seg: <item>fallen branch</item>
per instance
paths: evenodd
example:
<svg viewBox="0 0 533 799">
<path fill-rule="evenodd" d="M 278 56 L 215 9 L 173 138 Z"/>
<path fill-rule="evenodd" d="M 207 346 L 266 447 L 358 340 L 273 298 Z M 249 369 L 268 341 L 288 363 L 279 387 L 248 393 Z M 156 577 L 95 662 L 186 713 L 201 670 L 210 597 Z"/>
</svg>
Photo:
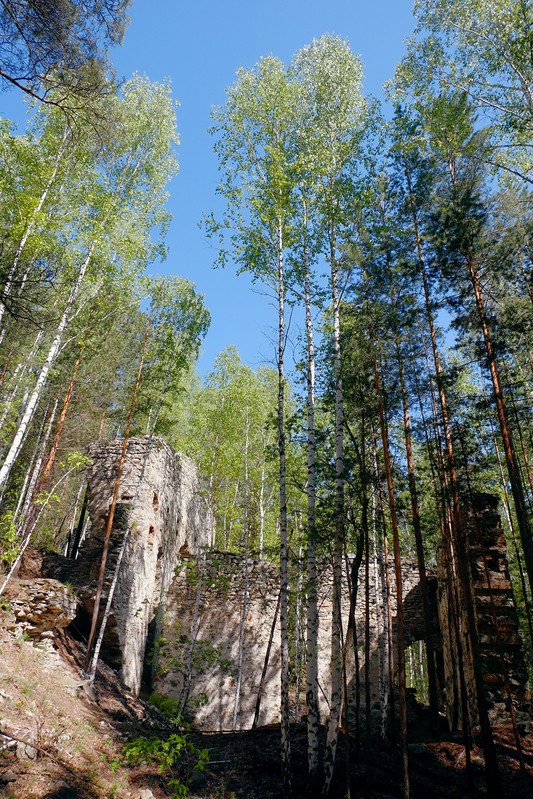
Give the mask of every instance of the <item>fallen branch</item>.
<svg viewBox="0 0 533 799">
<path fill-rule="evenodd" d="M 49 759 L 69 773 L 76 779 L 84 781 L 88 783 L 92 783 L 92 778 L 79 774 L 66 764 L 60 759 L 56 757 L 47 749 L 34 743 L 8 732 L 0 732 L 0 735 L 7 739 L 10 741 L 22 744 L 35 750 L 41 755 Z"/>
</svg>

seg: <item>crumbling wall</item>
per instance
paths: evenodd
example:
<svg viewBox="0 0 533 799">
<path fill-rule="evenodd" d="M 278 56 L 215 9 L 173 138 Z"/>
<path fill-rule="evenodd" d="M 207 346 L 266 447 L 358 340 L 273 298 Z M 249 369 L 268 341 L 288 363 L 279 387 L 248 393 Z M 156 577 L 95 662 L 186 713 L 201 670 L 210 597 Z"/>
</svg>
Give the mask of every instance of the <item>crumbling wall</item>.
<svg viewBox="0 0 533 799">
<path fill-rule="evenodd" d="M 201 493 L 196 468 L 191 460 L 176 453 L 159 438 L 138 437 L 130 439 L 128 443 L 111 540 L 103 602 L 104 606 L 121 542 L 128 529 L 128 539 L 112 606 L 112 613 L 106 633 L 106 658 L 121 670 L 122 678 L 136 695 L 140 690 L 144 656 L 149 625 L 164 598 L 182 551 L 198 553 L 213 544 L 214 528 L 211 512 Z M 122 445 L 122 441 L 95 444 L 90 448 L 91 465 L 88 470 L 87 477 L 91 529 L 77 560 L 91 565 L 85 581 L 93 587 L 84 594 L 86 610 L 92 614 L 96 578 Z"/>
<path fill-rule="evenodd" d="M 167 596 L 160 637 L 158 639 L 153 690 L 173 697 L 193 712 L 196 726 L 212 730 L 229 730 L 233 728 L 237 688 L 240 643 L 242 639 L 242 674 L 235 729 L 251 728 L 279 595 L 279 581 L 276 569 L 269 563 L 228 553 L 213 552 L 187 561 L 176 575 Z M 279 721 L 280 673 L 280 635 L 278 622 L 274 629 L 263 687 L 259 720 L 260 725 Z"/>
<path fill-rule="evenodd" d="M 469 560 L 475 604 L 476 623 L 479 642 L 479 655 L 482 662 L 483 678 L 489 717 L 492 723 L 509 723 L 509 704 L 511 697 L 518 715 L 529 710 L 529 695 L 526 669 L 519 632 L 518 618 L 508 568 L 505 539 L 497 509 L 497 498 L 487 494 L 478 494 L 473 497 L 472 506 L 464 511 L 463 518 L 469 551 Z M 438 554 L 438 607 L 444 654 L 444 670 L 448 721 L 452 728 L 462 727 L 459 670 L 463 661 L 470 716 L 474 725 L 478 723 L 476 708 L 472 650 L 469 639 L 464 633 L 466 626 L 466 612 L 463 600 L 458 602 L 457 621 L 454 617 L 446 553 L 442 547 Z M 458 643 L 457 626 L 460 630 Z"/>
<path fill-rule="evenodd" d="M 279 581 L 277 570 L 269 563 L 228 553 L 214 552 L 188 561 L 176 575 L 168 592 L 157 645 L 154 690 L 172 697 L 191 710 L 196 726 L 211 730 L 247 729 L 251 727 L 258 695 L 261 689 L 259 724 L 277 723 L 280 717 L 280 629 L 278 616 Z M 331 689 L 330 678 L 332 594 L 332 572 L 327 566 L 320 570 L 318 582 L 319 627 L 318 631 L 319 699 L 321 713 L 326 717 Z M 370 667 L 372 700 L 375 707 L 379 707 L 384 671 L 387 667 L 383 660 L 383 637 L 387 635 L 383 619 L 383 570 L 378 563 L 377 583 L 372 568 L 370 592 L 371 640 Z M 355 607 L 355 617 L 360 669 L 364 670 L 364 562 L 360 568 L 358 597 Z M 412 590 L 419 581 L 415 562 L 405 559 L 402 566 L 404 592 Z M 347 641 L 349 694 L 353 700 L 355 690 L 353 636 Z M 346 581 L 342 591 L 343 629 L 347 631 L 350 602 Z M 243 626 L 242 647 L 243 655 L 239 703 L 235 714 L 241 632 L 241 622 Z M 393 616 L 396 612 L 396 595 L 392 563 L 389 570 Z M 305 608 L 301 608 L 301 639 L 305 639 Z M 300 708 L 306 689 L 301 685 Z M 295 711 L 297 697 L 293 695 L 293 707 Z M 270 641 L 268 664 L 265 663 Z"/>
</svg>

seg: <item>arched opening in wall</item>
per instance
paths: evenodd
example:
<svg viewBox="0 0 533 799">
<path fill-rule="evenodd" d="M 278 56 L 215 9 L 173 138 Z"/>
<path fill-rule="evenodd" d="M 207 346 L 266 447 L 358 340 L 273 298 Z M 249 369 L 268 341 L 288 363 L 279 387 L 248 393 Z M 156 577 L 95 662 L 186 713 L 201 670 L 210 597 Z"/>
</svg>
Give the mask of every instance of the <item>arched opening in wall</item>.
<svg viewBox="0 0 533 799">
<path fill-rule="evenodd" d="M 149 694 L 152 690 L 157 666 L 158 638 L 161 631 L 161 627 L 163 608 L 160 603 L 154 610 L 154 615 L 150 620 L 148 626 L 145 651 L 141 679 L 142 689 Z M 161 590 L 162 568 L 163 555 L 164 549 L 161 543 L 158 548 L 155 577 L 155 593 L 160 594 Z M 152 540 L 154 528 L 150 526 L 149 536 Z"/>
<path fill-rule="evenodd" d="M 419 582 L 405 596 L 403 604 L 406 676 L 406 686 L 411 696 L 418 704 L 429 705 L 428 670 L 426 639 L 426 629 L 421 586 Z M 437 680 L 442 689 L 444 685 L 444 664 L 437 608 L 437 580 L 435 575 L 429 575 L 427 579 L 427 586 L 431 633 L 431 641 L 433 646 L 437 676 Z"/>
<path fill-rule="evenodd" d="M 427 657 L 426 644 L 422 639 L 409 645 L 405 651 L 406 675 L 406 687 L 415 693 L 417 701 L 424 704 L 429 704 L 428 677 Z"/>
<path fill-rule="evenodd" d="M 142 671 L 141 680 L 142 689 L 147 693 L 151 693 L 153 687 L 153 683 L 155 675 L 155 668 L 157 664 L 157 646 L 158 630 L 160 626 L 159 613 L 158 610 L 149 623 L 147 632 L 146 645 Z"/>
</svg>

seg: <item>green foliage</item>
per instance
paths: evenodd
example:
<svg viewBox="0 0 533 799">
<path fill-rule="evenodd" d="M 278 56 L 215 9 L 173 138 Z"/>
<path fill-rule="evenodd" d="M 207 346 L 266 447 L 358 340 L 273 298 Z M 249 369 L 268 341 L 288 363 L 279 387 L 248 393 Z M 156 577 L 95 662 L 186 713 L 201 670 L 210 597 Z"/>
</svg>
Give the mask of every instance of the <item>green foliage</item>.
<svg viewBox="0 0 533 799">
<path fill-rule="evenodd" d="M 98 104 L 98 99 L 110 91 L 110 67 L 107 54 L 108 47 L 121 43 L 128 20 L 126 13 L 130 0 L 93 0 L 89 3 L 78 0 L 52 0 L 43 4 L 34 0 L 23 0 L 23 2 L 3 2 L 0 8 L 0 22 L 3 32 L 3 42 L 0 51 L 0 63 L 3 84 L 17 88 L 44 102 L 58 105 L 72 119 L 79 116 L 88 117 L 97 125 L 99 116 L 92 117 L 93 106 Z"/>
<path fill-rule="evenodd" d="M 155 765 L 160 774 L 164 774 L 167 779 L 167 785 L 172 792 L 172 796 L 179 799 L 188 795 L 187 786 L 193 774 L 204 770 L 209 761 L 208 750 L 195 746 L 187 732 L 172 732 L 167 738 L 154 737 L 150 738 L 142 736 L 126 744 L 122 750 L 123 763 L 128 766 Z"/>
<path fill-rule="evenodd" d="M 203 383 L 190 385 L 189 407 L 185 425 L 175 426 L 172 432 L 172 444 L 195 460 L 201 472 L 206 493 L 215 515 L 217 545 L 222 549 L 237 550 L 243 548 L 246 528 L 251 546 L 257 548 L 273 542 L 275 531 L 275 507 L 276 473 L 271 451 L 275 438 L 275 431 L 271 422 L 271 414 L 276 402 L 276 377 L 272 370 L 264 368 L 254 370 L 242 363 L 236 348 L 228 347 L 216 359 L 213 371 L 208 374 Z M 196 584 L 195 563 L 191 561 L 187 568 L 188 582 Z"/>
<path fill-rule="evenodd" d="M 154 693 L 149 696 L 149 702 L 153 705 L 164 715 L 168 717 L 171 722 L 177 725 L 180 724 L 181 716 L 181 710 L 179 701 L 163 694 Z"/>
<path fill-rule="evenodd" d="M 18 555 L 20 544 L 19 536 L 13 513 L 12 511 L 5 511 L 0 518 L 0 560 L 9 568 L 13 565 Z"/>
</svg>

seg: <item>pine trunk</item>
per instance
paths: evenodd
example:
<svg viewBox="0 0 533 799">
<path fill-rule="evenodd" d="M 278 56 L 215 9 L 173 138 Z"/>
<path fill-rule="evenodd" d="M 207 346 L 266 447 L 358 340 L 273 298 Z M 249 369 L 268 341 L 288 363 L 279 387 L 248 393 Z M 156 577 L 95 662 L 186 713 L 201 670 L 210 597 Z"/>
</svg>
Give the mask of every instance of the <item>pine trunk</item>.
<svg viewBox="0 0 533 799">
<path fill-rule="evenodd" d="M 117 468 L 111 505 L 107 519 L 97 585 L 91 622 L 91 626 L 87 645 L 85 667 L 87 672 L 91 669 L 93 680 L 96 668 L 92 669 L 92 662 L 93 652 L 96 640 L 96 631 L 100 606 L 109 546 L 122 473 L 125 460 L 130 429 L 136 404 L 137 396 L 141 380 L 149 334 L 149 328 L 144 335 L 143 348 L 131 401 L 129 413 L 125 429 L 121 454 Z"/>
<path fill-rule="evenodd" d="M 508 475 L 514 502 L 516 515 L 530 588 L 533 594 L 533 536 L 528 516 L 521 476 L 513 444 L 504 394 L 490 330 L 488 323 L 481 283 L 474 260 L 469 257 L 468 266 L 487 355 L 487 360 L 490 372 Z"/>
<path fill-rule="evenodd" d="M 439 716 L 439 707 L 435 656 L 433 644 L 428 591 L 423 540 L 420 519 L 420 510 L 416 485 L 415 469 L 412 448 L 411 426 L 408 397 L 402 356 L 397 333 L 396 335 L 396 345 L 402 401 L 404 424 L 404 432 L 412 519 L 414 533 L 423 609 L 428 675 L 428 686 L 431 726 L 433 733 L 437 733 Z"/>
<path fill-rule="evenodd" d="M 394 561 L 396 588 L 396 640 L 399 714 L 400 726 L 400 745 L 402 757 L 403 793 L 404 799 L 409 799 L 410 790 L 408 764 L 407 731 L 406 681 L 405 666 L 404 619 L 401 561 L 396 504 L 393 486 L 389 442 L 377 361 L 374 357 L 374 375 L 383 447 L 383 454 L 393 540 Z"/>
</svg>

